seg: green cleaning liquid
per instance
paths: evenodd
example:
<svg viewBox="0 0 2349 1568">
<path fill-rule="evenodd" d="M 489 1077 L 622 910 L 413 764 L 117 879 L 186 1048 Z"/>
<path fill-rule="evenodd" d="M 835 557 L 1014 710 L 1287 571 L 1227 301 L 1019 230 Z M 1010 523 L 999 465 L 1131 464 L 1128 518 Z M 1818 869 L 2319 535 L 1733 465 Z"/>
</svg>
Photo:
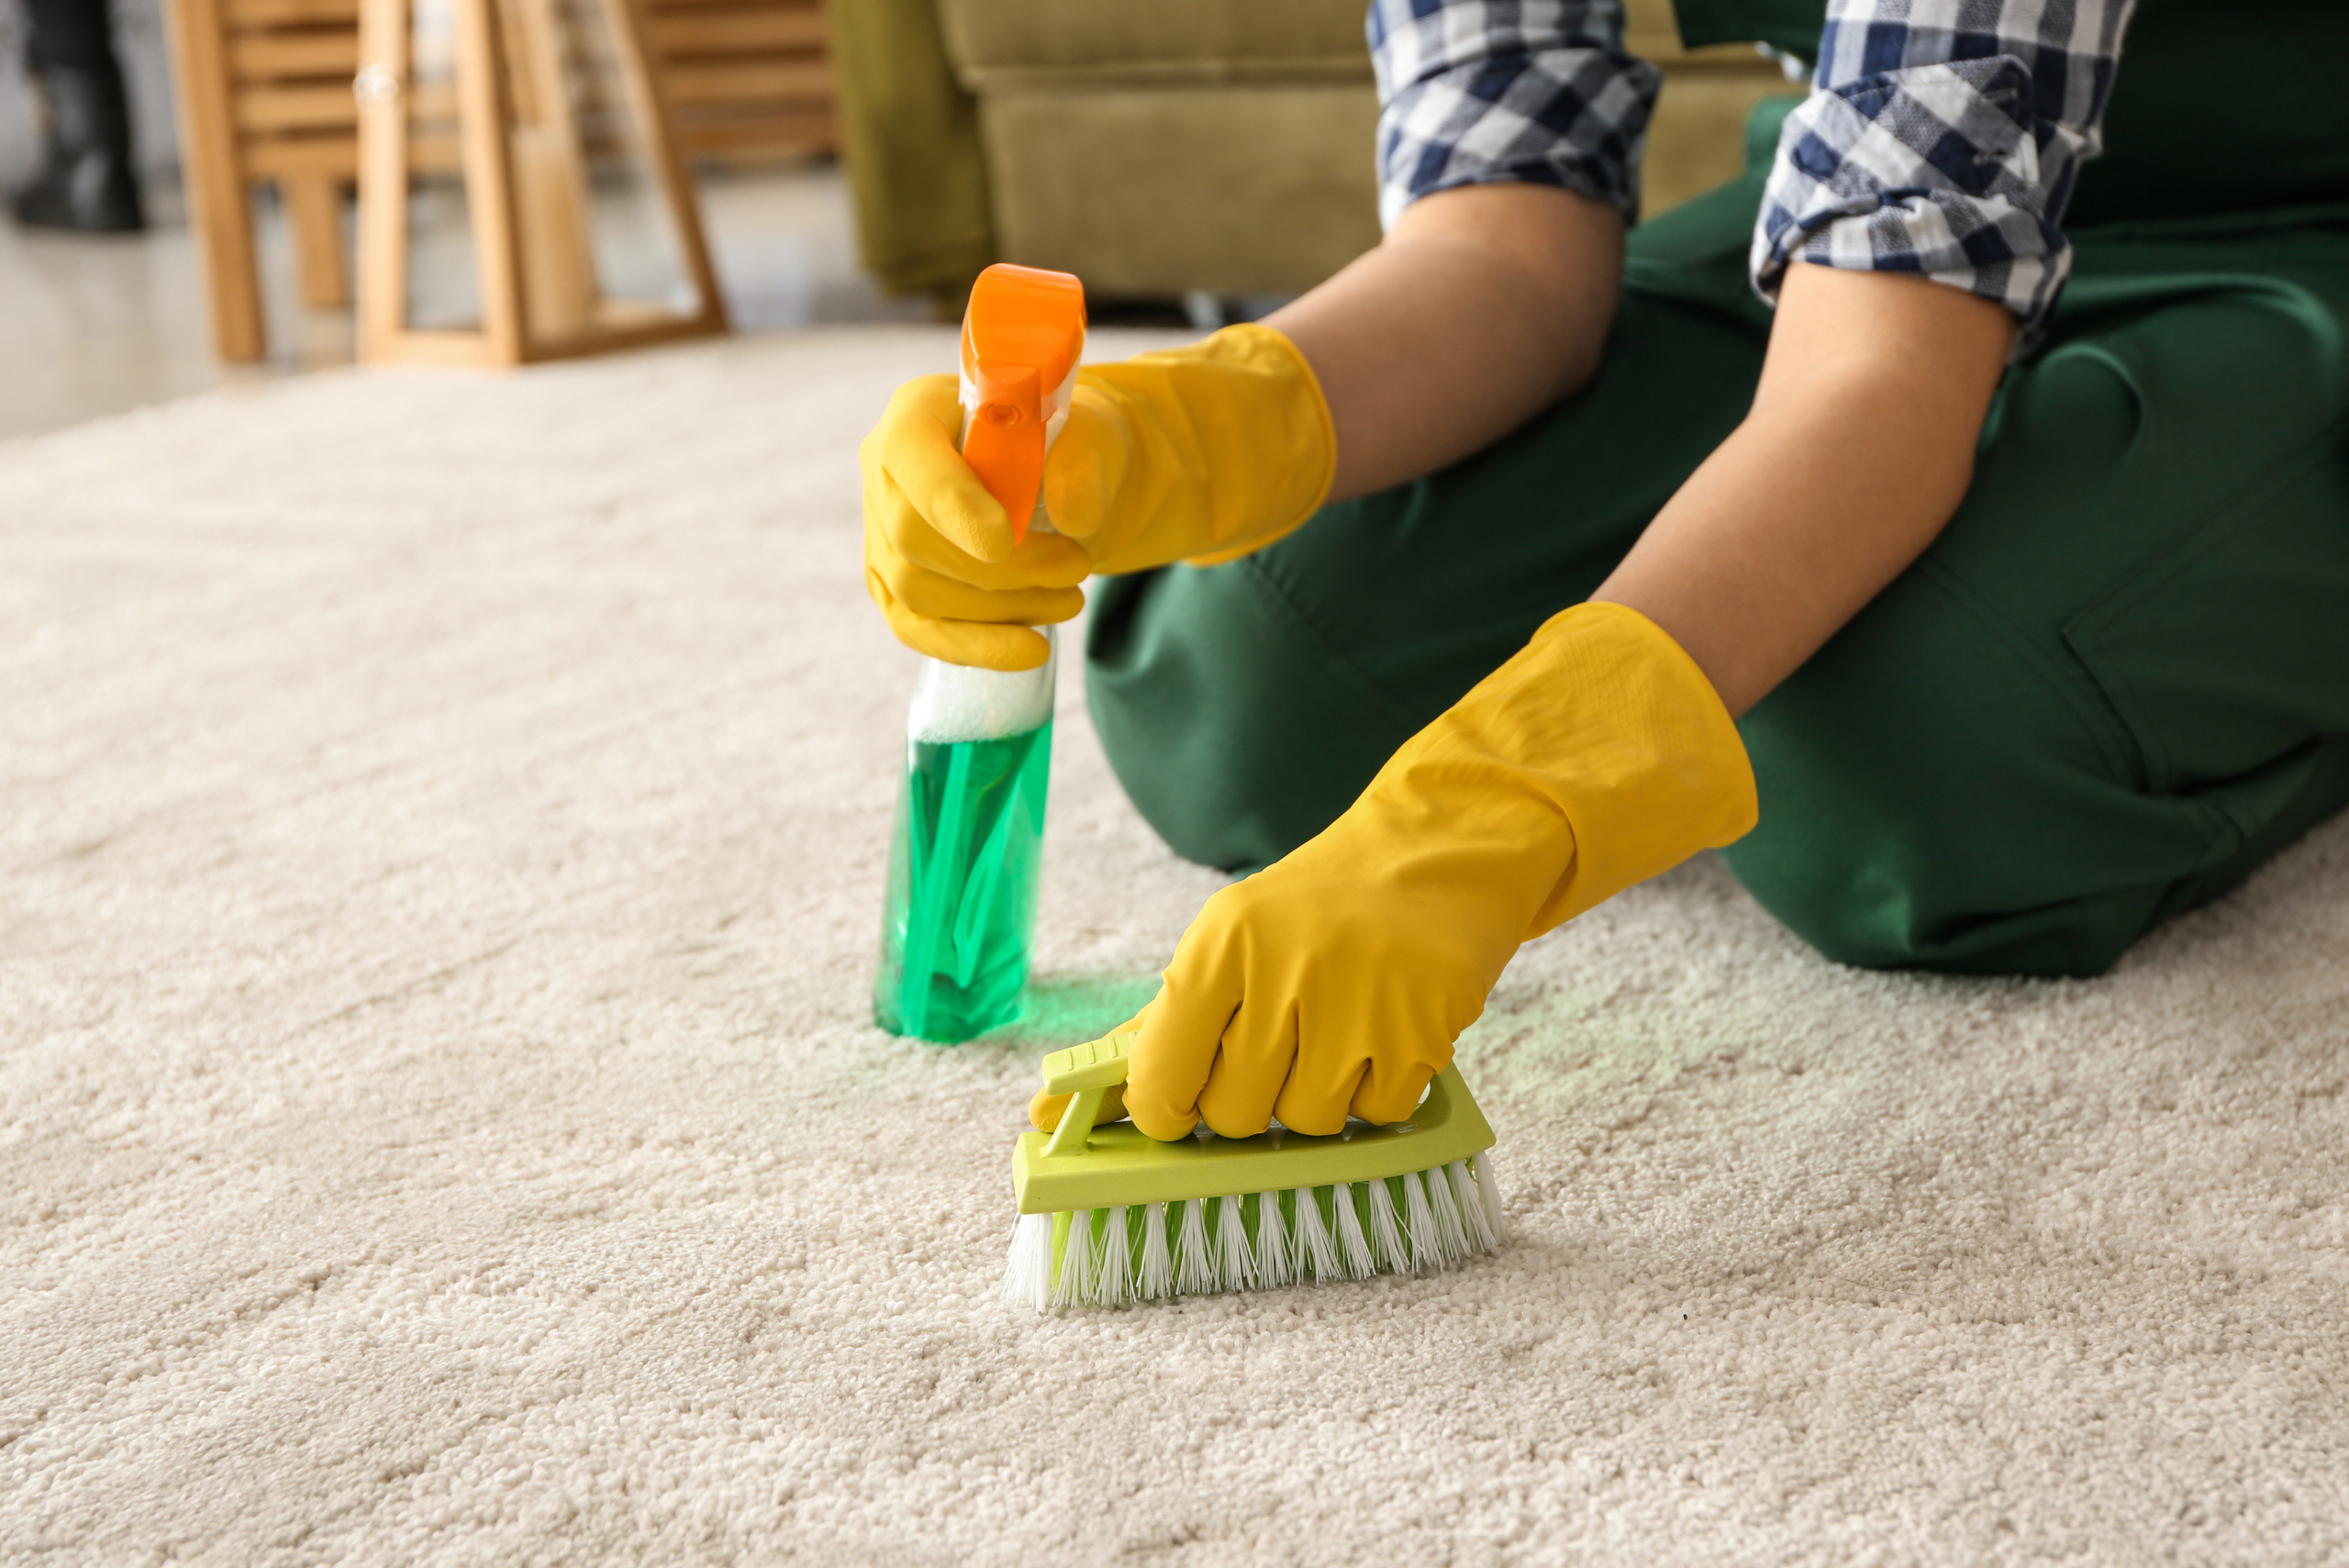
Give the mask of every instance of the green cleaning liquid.
<svg viewBox="0 0 2349 1568">
<path fill-rule="evenodd" d="M 1057 629 L 1044 625 L 1045 661 L 1033 670 L 996 671 L 923 659 L 907 719 L 907 761 L 894 831 L 884 912 L 882 951 L 874 983 L 874 1023 L 892 1034 L 957 1044 L 1019 1018 L 1029 969 L 1041 864 L 1057 662 Z M 1030 416 L 1044 417 L 1042 447 L 1047 451 L 1065 418 L 1077 372 L 1074 350 L 1058 386 Z M 963 438 L 979 407 L 966 320 Z M 1028 483 L 1029 529 L 1051 532 L 1031 473 Z"/>
<path fill-rule="evenodd" d="M 875 982 L 875 1022 L 891 1033 L 946 1043 L 963 1041 L 1019 1018 L 1028 973 L 1041 854 L 1052 725 L 1004 737 L 948 742 L 910 740 L 889 865 L 881 961 Z"/>
</svg>

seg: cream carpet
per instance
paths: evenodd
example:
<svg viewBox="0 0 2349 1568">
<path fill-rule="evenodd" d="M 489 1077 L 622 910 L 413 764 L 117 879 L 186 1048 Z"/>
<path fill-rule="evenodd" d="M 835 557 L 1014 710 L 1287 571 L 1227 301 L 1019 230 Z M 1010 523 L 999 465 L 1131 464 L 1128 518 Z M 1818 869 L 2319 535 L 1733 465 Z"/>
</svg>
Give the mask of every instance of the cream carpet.
<svg viewBox="0 0 2349 1568">
<path fill-rule="evenodd" d="M 2349 823 L 2321 830 L 2235 897 L 2157 936 L 2098 984 L 1964 982 L 1838 970 L 1783 935 L 1710 861 L 1697 862 L 1528 950 L 1462 1053 L 1497 1129 L 1514 1244 L 1461 1273 L 1045 1320 L 999 1303 L 1010 1143 L 1039 1052 L 1123 1017 L 1217 877 L 1173 861 L 1115 790 L 1065 671 L 1032 1022 L 955 1051 L 892 1040 L 865 1019 L 908 669 L 860 594 L 854 442 L 897 378 L 950 362 L 950 335 L 907 328 L 753 340 L 495 377 L 353 373 L 208 397 L 0 450 L 0 1555 L 8 1563 L 1617 1563 L 2343 1562 L 2349 1546 Z"/>
</svg>

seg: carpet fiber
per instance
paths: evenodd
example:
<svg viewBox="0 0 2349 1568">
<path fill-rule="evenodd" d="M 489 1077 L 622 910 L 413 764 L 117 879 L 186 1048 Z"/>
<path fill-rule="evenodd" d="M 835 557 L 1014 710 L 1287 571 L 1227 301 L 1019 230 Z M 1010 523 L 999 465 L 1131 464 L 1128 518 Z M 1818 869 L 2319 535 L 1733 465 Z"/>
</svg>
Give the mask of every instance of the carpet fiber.
<svg viewBox="0 0 2349 1568">
<path fill-rule="evenodd" d="M 854 442 L 897 378 L 951 363 L 950 333 L 897 328 L 736 342 L 502 376 L 343 374 L 206 397 L 0 450 L 0 1561 L 75 1562 L 1545 1563 L 2342 1562 L 2349 1533 L 2349 824 L 2322 828 L 2232 899 L 2161 932 L 2099 983 L 1965 982 L 1837 969 L 1784 934 L 1707 858 L 1529 948 L 1461 1051 L 1497 1132 L 1512 1245 L 1456 1273 L 1043 1319 L 1000 1302 L 1009 1150 L 1039 1053 L 1124 1017 L 1217 877 L 1173 860 L 1121 800 L 1064 673 L 1031 1018 L 959 1051 L 898 1042 L 868 1026 L 868 987 L 909 669 L 860 592 Z"/>
</svg>

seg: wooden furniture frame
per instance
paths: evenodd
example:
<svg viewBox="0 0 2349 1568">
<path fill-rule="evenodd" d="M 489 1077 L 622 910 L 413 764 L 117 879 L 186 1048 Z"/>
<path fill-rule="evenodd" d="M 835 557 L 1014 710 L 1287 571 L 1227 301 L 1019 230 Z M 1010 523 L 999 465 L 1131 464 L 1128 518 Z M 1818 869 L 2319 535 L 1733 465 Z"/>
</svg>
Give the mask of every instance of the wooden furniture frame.
<svg viewBox="0 0 2349 1568">
<path fill-rule="evenodd" d="M 267 352 L 250 192 L 256 183 L 274 183 L 288 218 L 302 301 L 314 308 L 346 306 L 351 298 L 342 229 L 342 198 L 358 175 L 357 114 L 348 85 L 359 61 L 359 0 L 166 0 L 193 221 L 204 263 L 216 351 L 226 361 L 258 361 Z"/>
<path fill-rule="evenodd" d="M 724 332 L 728 324 L 662 84 L 650 68 L 635 0 L 584 0 L 605 8 L 629 99 L 700 305 L 688 316 L 596 298 L 592 258 L 585 253 L 585 200 L 576 128 L 569 123 L 558 61 L 549 53 L 553 0 L 442 0 L 453 8 L 457 147 L 417 147 L 411 136 L 411 0 L 363 0 L 359 77 L 361 186 L 359 323 L 361 357 L 369 361 L 506 366 Z M 406 325 L 408 195 L 412 157 L 422 168 L 452 155 L 462 170 L 482 307 L 479 329 L 417 329 Z"/>
<path fill-rule="evenodd" d="M 829 156 L 838 150 L 836 95 L 829 54 L 829 33 L 821 0 L 645 0 L 647 37 L 653 61 L 675 110 L 675 133 L 684 154 L 696 161 L 751 161 L 781 156 Z"/>
</svg>

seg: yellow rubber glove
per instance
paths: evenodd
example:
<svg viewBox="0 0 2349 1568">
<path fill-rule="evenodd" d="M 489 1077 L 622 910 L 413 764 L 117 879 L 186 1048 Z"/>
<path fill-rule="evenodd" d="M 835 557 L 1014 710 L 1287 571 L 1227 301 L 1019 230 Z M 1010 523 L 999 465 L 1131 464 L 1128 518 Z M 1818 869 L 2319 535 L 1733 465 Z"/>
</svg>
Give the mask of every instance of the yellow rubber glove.
<svg viewBox="0 0 2349 1568">
<path fill-rule="evenodd" d="M 1260 1133 L 1271 1117 L 1305 1134 L 1336 1133 L 1350 1113 L 1377 1123 L 1408 1118 L 1520 943 L 1702 849 L 1732 842 L 1756 821 L 1753 776 L 1733 723 L 1705 675 L 1664 631 L 1626 606 L 1587 603 L 1554 616 L 1517 655 L 1401 748 L 1339 820 L 1271 867 L 1211 896 L 1180 943 L 1157 997 L 1141 1016 L 1121 1107 L 1147 1135 L 1182 1138 L 1200 1120 L 1226 1137 Z M 1039 1095 L 1030 1117 L 1056 1126 L 1061 1104 Z"/>
<path fill-rule="evenodd" d="M 954 449 L 961 417 L 952 376 L 924 377 L 902 386 L 863 446 L 867 588 L 901 642 L 953 662 L 1007 670 L 1034 668 L 1044 661 L 1044 640 L 1028 628 L 1071 618 L 1084 603 L 1077 586 L 1090 572 L 1126 573 L 1184 560 L 1212 562 L 1249 552 L 1295 529 L 1320 506 L 1334 473 L 1335 440 L 1325 399 L 1305 357 L 1278 331 L 1250 324 L 1227 328 L 1197 344 L 1080 370 L 1068 420 L 1045 462 L 1042 502 L 1056 534 L 1031 533 L 1015 548 L 1009 521 Z"/>
<path fill-rule="evenodd" d="M 1084 607 L 1079 585 L 1093 569 L 1081 545 L 1071 539 L 1033 530 L 1015 547 L 1006 513 L 956 450 L 962 417 L 956 376 L 920 377 L 899 387 L 875 428 L 862 443 L 866 588 L 899 640 L 918 651 L 952 663 L 1007 671 L 1038 668 L 1048 657 L 1046 640 L 1030 628 L 1068 620 Z"/>
<path fill-rule="evenodd" d="M 1056 530 L 1081 540 L 1096 572 L 1122 574 L 1183 561 L 1209 565 L 1247 554 L 1292 531 L 1320 507 L 1335 474 L 1336 441 L 1326 400 L 1306 357 L 1281 332 L 1250 323 L 1225 328 L 1195 344 L 1080 371 L 1067 427 L 1047 459 L 1042 487 L 1046 510 Z"/>
</svg>

